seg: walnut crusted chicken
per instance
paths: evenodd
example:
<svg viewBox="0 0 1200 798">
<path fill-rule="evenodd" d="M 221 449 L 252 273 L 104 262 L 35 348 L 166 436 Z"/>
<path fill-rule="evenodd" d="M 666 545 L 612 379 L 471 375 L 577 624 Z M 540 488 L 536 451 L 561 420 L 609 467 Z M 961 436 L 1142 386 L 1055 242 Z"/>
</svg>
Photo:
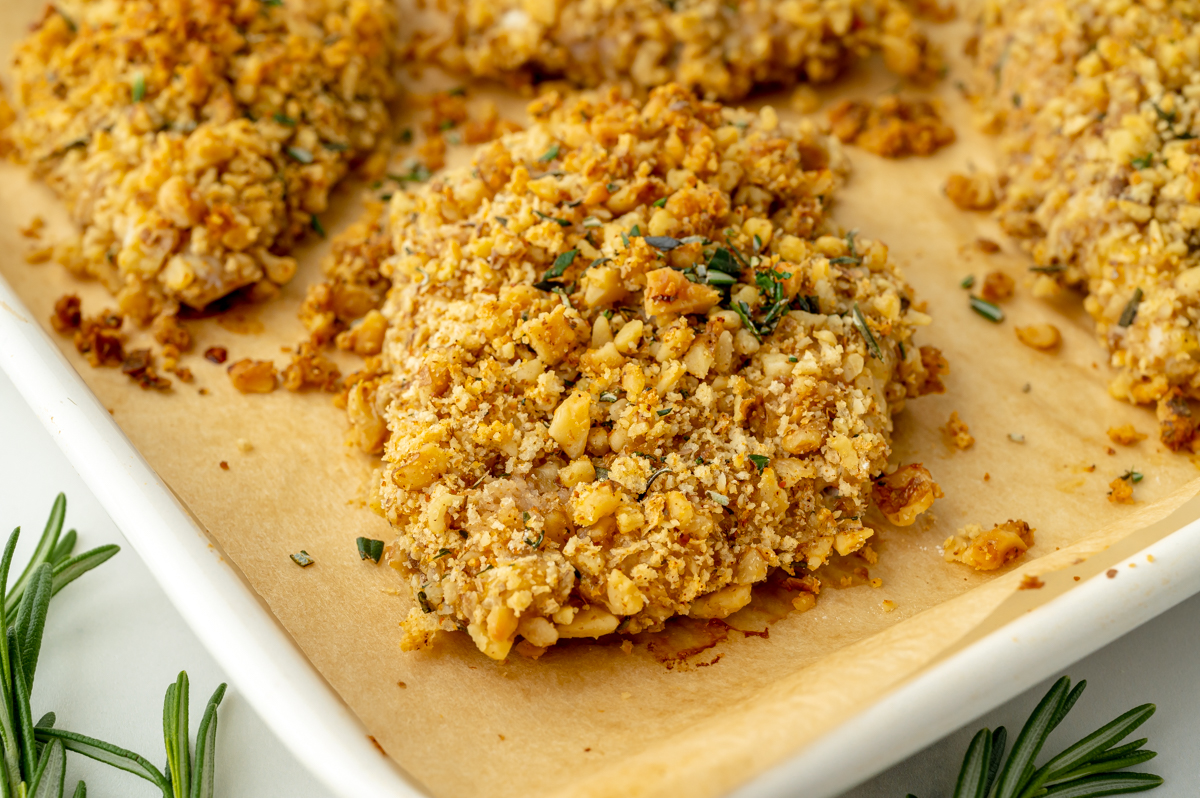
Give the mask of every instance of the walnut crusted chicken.
<svg viewBox="0 0 1200 798">
<path fill-rule="evenodd" d="M 532 104 L 533 127 L 481 148 L 472 165 L 391 200 L 386 225 L 392 237 L 383 270 L 394 282 L 383 311 L 390 325 L 379 371 L 349 389 L 351 421 L 368 427 L 377 413 L 389 430 L 379 500 L 398 537 L 390 547 L 390 564 L 408 578 L 419 603 L 404 621 L 406 650 L 421 647 L 439 630 L 465 630 L 488 657 L 504 658 L 518 635 L 539 648 L 567 638 L 656 629 L 670 616 L 723 617 L 749 602 L 751 586 L 774 569 L 818 568 L 831 554 L 855 552 L 874 533 L 864 523 L 875 479 L 887 470 L 893 416 L 909 398 L 940 389 L 944 362 L 935 350 L 913 343 L 914 329 L 928 323 L 882 243 L 835 234 L 825 210 L 846 166 L 837 144 L 810 126 L 783 126 L 769 107 L 757 115 L 699 101 L 679 86 L 656 89 L 643 106 L 612 91 L 565 103 L 552 94 Z M 888 516 L 907 524 L 931 502 L 937 486 L 910 471 L 890 491 Z"/>
<path fill-rule="evenodd" d="M 761 85 L 790 85 L 801 79 L 817 83 L 835 79 L 850 63 L 878 50 L 889 69 L 901 76 L 928 79 L 938 72 L 940 60 L 914 22 L 913 11 L 901 0 L 838 0 L 815 3 L 796 0 L 742 0 L 723 4 L 706 0 L 626 0 L 620 3 L 590 0 L 446 0 L 436 5 L 449 31 L 420 40 L 417 53 L 432 51 L 433 57 L 452 70 L 494 79 L 511 79 L 514 73 L 565 78 L 588 87 L 626 78 L 644 90 L 675 81 L 709 97 L 736 101 Z"/>
<path fill-rule="evenodd" d="M 1052 295 L 1066 286 L 1086 290 L 1085 306 L 1118 374 L 1111 386 L 1112 395 L 1136 403 L 1158 402 L 1164 443 L 1174 449 L 1190 447 L 1195 430 L 1186 399 L 1200 399 L 1200 256 L 1200 121 L 1200 32 L 1195 23 L 1198 5 L 1191 0 L 1148 3 L 1088 0 L 1010 0 L 987 5 L 979 45 L 979 79 L 990 126 L 1002 134 L 999 219 L 1006 232 L 1022 241 L 1036 262 L 1035 294 Z"/>
<path fill-rule="evenodd" d="M 100 279 L 117 296 L 122 311 L 142 322 L 179 303 L 199 308 L 235 290 L 254 285 L 267 292 L 290 279 L 297 267 L 288 251 L 326 207 L 329 192 L 351 167 L 386 143 L 387 103 L 394 95 L 393 64 L 394 13 L 384 0 L 289 0 L 284 4 L 247 0 L 76 0 L 54 5 L 15 51 L 12 92 L 16 120 L 9 132 L 18 159 L 26 162 L 64 198 L 82 234 L 55 254 L 73 271 Z"/>
</svg>

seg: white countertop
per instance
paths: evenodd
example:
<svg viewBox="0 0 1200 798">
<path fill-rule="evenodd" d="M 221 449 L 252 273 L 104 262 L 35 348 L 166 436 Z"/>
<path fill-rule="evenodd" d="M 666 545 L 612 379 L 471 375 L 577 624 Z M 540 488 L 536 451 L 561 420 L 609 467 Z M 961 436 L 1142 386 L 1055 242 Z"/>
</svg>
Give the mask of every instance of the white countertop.
<svg viewBox="0 0 1200 798">
<path fill-rule="evenodd" d="M 187 669 L 191 681 L 193 732 L 210 693 L 224 677 L 108 517 L 4 375 L 0 373 L 0 528 L 25 528 L 16 562 L 22 564 L 43 526 L 55 495 L 62 490 L 68 497 L 67 527 L 79 530 L 77 552 L 112 541 L 123 546 L 122 553 L 64 590 L 53 600 L 33 697 L 34 716 L 55 710 L 61 727 L 98 737 L 138 752 L 157 764 L 165 762 L 161 726 L 163 692 L 180 670 Z M 1073 679 L 1088 679 L 1089 689 L 1050 741 L 1060 749 L 1133 706 L 1148 701 L 1158 704 L 1158 713 L 1138 732 L 1160 756 L 1144 767 L 1168 779 L 1151 797 L 1176 798 L 1198 794 L 1200 759 L 1194 755 L 1200 736 L 1200 597 L 1194 597 L 1068 669 Z M 217 793 L 222 796 L 332 797 L 273 736 L 237 692 L 230 689 L 221 707 L 217 749 Z M 852 791 L 843 798 L 916 795 L 920 798 L 949 797 L 966 745 L 979 726 L 1008 725 L 1011 740 L 1051 682 L 1052 678 Z M 152 784 L 71 754 L 68 769 L 68 795 L 78 777 L 87 780 L 90 795 L 156 796 Z"/>
</svg>

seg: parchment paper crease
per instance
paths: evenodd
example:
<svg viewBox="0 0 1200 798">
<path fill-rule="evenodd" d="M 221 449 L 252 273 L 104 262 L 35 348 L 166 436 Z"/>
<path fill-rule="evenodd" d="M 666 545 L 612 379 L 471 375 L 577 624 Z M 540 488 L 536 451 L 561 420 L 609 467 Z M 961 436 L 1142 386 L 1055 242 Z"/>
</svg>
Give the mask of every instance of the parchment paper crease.
<svg viewBox="0 0 1200 798">
<path fill-rule="evenodd" d="M 970 25 L 959 21 L 936 29 L 952 63 L 939 88 L 960 141 L 932 158 L 890 162 L 851 149 L 855 172 L 838 201 L 838 220 L 888 243 L 936 320 L 922 340 L 940 347 L 951 363 L 947 394 L 913 401 L 898 419 L 895 462 L 924 461 L 947 492 L 927 519 L 906 530 L 880 529 L 872 544 L 882 558 L 870 571 L 884 586 L 824 590 L 815 609 L 776 621 L 766 638 L 735 634 L 705 655 L 723 654 L 714 666 L 666 669 L 639 645 L 630 655 L 611 644 L 575 644 L 531 661 L 514 655 L 500 665 L 484 658 L 464 636 L 421 654 L 401 654 L 397 622 L 410 606 L 392 570 L 359 561 L 354 537 L 389 538 L 386 524 L 361 506 L 361 489 L 373 463 L 342 446 L 343 420 L 326 395 L 243 396 L 232 389 L 223 369 L 198 356 L 210 345 L 227 346 L 231 358 L 276 358 L 304 335 L 294 316 L 306 284 L 318 274 L 320 243 L 303 252 L 301 272 L 278 301 L 239 312 L 241 324 L 195 323 L 196 351 L 187 361 L 197 379 L 166 394 L 138 390 L 117 369 L 90 369 L 64 336 L 58 343 L 128 435 L 216 541 L 387 753 L 436 796 L 717 796 L 780 761 L 947 652 L 1010 617 L 1001 606 L 1015 594 L 1023 611 L 1067 588 L 1068 576 L 1040 591 L 1013 592 L 1023 576 L 1067 568 L 1097 570 L 1103 558 L 1077 563 L 1117 542 L 1134 552 L 1149 539 L 1128 537 L 1196 493 L 1194 464 L 1158 445 L 1153 413 L 1108 398 L 1106 360 L 1076 299 L 1056 306 L 1033 300 L 1024 286 L 1027 263 L 1007 241 L 1002 254 L 984 255 L 970 246 L 978 234 L 1004 241 L 987 219 L 958 212 L 940 191 L 950 171 L 989 167 L 989 142 L 969 124 L 969 111 L 953 86 L 966 69 L 959 54 Z M 76 283 L 55 265 L 28 266 L 19 255 L 29 245 L 16 231 L 38 213 L 47 219 L 50 235 L 67 230 L 65 211 L 19 167 L 0 166 L 0 271 L 44 325 L 57 296 L 77 291 L 91 314 L 110 303 L 100 286 Z M 943 562 L 938 546 L 965 523 L 990 524 L 1019 517 L 1036 527 L 1036 546 L 1014 567 L 996 578 Z M 998 267 L 1019 280 L 1005 323 L 994 326 L 971 312 L 960 279 Z M 1045 355 L 1018 344 L 1012 327 L 1037 321 L 1053 321 L 1065 337 L 1061 353 Z M 824 96 L 868 97 L 894 88 L 895 80 L 873 66 L 861 69 Z M 0 7 L 3 52 L 41 12 L 41 2 L 19 0 Z M 1106 501 L 1107 483 L 1133 465 L 1144 474 L 1134 508 Z M 939 430 L 956 409 L 978 442 L 967 452 L 950 452 Z M 1105 429 L 1128 421 L 1151 438 L 1109 456 Z M 357 190 L 346 189 L 323 221 L 332 234 L 359 213 Z M 287 556 L 304 548 L 317 564 L 301 570 Z M 249 454 L 238 451 L 237 439 L 253 443 Z"/>
</svg>

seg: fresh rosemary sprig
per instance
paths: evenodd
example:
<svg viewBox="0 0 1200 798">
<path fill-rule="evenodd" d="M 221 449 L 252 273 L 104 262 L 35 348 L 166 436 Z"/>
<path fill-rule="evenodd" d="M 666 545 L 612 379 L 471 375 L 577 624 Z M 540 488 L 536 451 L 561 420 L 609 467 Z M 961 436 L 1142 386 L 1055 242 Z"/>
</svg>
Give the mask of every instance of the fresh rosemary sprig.
<svg viewBox="0 0 1200 798">
<path fill-rule="evenodd" d="M 120 549 L 115 545 L 103 546 L 71 558 L 77 536 L 74 530 L 61 534 L 66 510 L 66 497 L 60 493 L 55 500 L 46 526 L 30 561 L 11 588 L 6 586 L 20 532 L 19 526 L 10 536 L 0 559 L 0 627 L 6 631 L 6 642 L 0 648 L 0 798 L 62 798 L 65 786 L 65 756 L 63 743 L 37 740 L 36 734 L 54 723 L 52 712 L 34 723 L 30 699 L 50 602 L 53 596 L 75 579 L 115 555 Z M 79 782 L 74 794 L 78 798 L 87 794 L 83 782 Z"/>
<path fill-rule="evenodd" d="M 1118 744 L 1154 714 L 1155 705 L 1145 704 L 1130 710 L 1074 744 L 1037 769 L 1034 764 L 1048 736 L 1063 720 L 1085 689 L 1086 680 L 1071 689 L 1070 678 L 1063 676 L 1047 693 L 1023 727 L 1006 760 L 1004 756 L 1007 736 L 1004 727 L 980 730 L 970 742 L 956 784 L 953 798 L 1085 798 L 1141 792 L 1162 784 L 1163 779 L 1157 775 L 1116 771 L 1148 761 L 1156 756 L 1155 752 L 1141 750 L 1146 738 L 1124 745 Z"/>
</svg>

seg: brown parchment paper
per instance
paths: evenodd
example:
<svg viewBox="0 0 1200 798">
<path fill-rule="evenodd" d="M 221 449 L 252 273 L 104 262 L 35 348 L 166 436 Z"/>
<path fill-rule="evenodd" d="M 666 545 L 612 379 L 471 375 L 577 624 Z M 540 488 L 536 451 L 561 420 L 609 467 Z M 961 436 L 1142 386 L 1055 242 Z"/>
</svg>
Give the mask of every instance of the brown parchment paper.
<svg viewBox="0 0 1200 798">
<path fill-rule="evenodd" d="M 949 172 L 990 167 L 991 144 L 973 129 L 954 82 L 967 72 L 959 52 L 970 26 L 962 21 L 934 29 L 952 64 L 939 90 L 960 141 L 932 158 L 889 162 L 851 148 L 855 172 L 838 198 L 837 219 L 889 244 L 936 320 L 922 339 L 941 348 L 951 363 L 947 394 L 913 401 L 897 419 L 895 462 L 924 461 L 947 493 L 917 525 L 898 531 L 876 520 L 879 563 L 870 570 L 884 585 L 824 590 L 815 609 L 774 622 L 767 638 L 734 634 L 703 657 L 723 656 L 712 667 L 663 667 L 639 644 L 630 655 L 607 643 L 580 643 L 553 650 L 535 662 L 514 655 L 501 664 L 486 660 L 464 635 L 442 642 L 432 652 L 401 654 L 397 624 L 410 604 L 392 570 L 360 562 L 353 540 L 360 535 L 388 539 L 387 525 L 361 506 L 362 489 L 374 463 L 342 446 L 343 421 L 326 394 L 242 396 L 232 389 L 223 369 L 199 357 L 208 346 L 227 346 L 231 358 L 272 358 L 284 366 L 287 349 L 305 334 L 294 316 L 307 284 L 318 275 L 322 241 L 301 252 L 301 272 L 278 300 L 191 325 L 198 342 L 188 364 L 197 380 L 165 394 L 140 391 L 115 369 L 90 369 L 63 336 L 58 344 L 145 457 L 174 490 L 388 755 L 435 796 L 717 796 L 779 762 L 941 657 L 1116 561 L 1200 514 L 1195 501 L 1163 524 L 1153 525 L 1197 492 L 1193 462 L 1158 445 L 1153 413 L 1108 398 L 1106 359 L 1076 298 L 1054 305 L 1032 300 L 1024 283 L 1028 263 L 984 217 L 958 212 L 940 191 Z M 23 169 L 0 165 L 0 271 L 45 326 L 56 297 L 76 291 L 90 314 L 111 303 L 99 285 L 77 283 L 55 265 L 28 266 L 20 256 L 29 244 L 16 229 L 41 214 L 51 236 L 69 229 L 65 212 Z M 1022 518 L 1036 527 L 1036 545 L 1021 562 L 995 576 L 943 562 L 938 546 L 963 524 Z M 999 267 L 1019 280 L 1004 324 L 994 325 L 971 313 L 960 280 Z M 41 0 L 12 0 L 0 5 L 0 48 L 5 52 L 42 10 Z M 823 96 L 872 97 L 896 87 L 895 79 L 869 64 Z M 1062 352 L 1048 356 L 1018 344 L 1013 327 L 1037 321 L 1053 321 L 1064 333 Z M 1133 508 L 1107 502 L 1107 483 L 1134 465 L 1144 474 Z M 953 409 L 969 424 L 977 444 L 967 452 L 951 452 L 939 430 Z M 332 235 L 359 212 L 357 189 L 347 188 L 323 220 Z M 1151 438 L 1110 456 L 1105 429 L 1128 421 Z M 1004 253 L 984 256 L 970 246 L 979 234 L 1004 243 Z M 1015 591 L 1024 575 L 1050 573 L 1042 590 Z M 304 548 L 316 565 L 298 569 L 287 556 Z"/>
</svg>

